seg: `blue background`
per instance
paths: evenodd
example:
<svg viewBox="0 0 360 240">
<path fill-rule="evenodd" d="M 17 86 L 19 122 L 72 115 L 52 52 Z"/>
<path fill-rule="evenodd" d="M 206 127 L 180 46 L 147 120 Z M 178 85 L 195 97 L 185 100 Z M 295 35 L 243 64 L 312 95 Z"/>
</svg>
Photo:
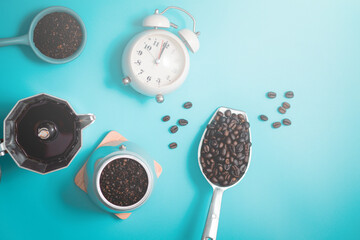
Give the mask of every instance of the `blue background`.
<svg viewBox="0 0 360 240">
<path fill-rule="evenodd" d="M 82 55 L 74 61 L 63 65 L 52 65 L 40 61 L 27 46 L 4 47 L 0 49 L 0 118 L 1 122 L 19 99 L 43 92 L 68 100 L 78 113 L 94 113 L 98 119 L 83 132 L 83 148 L 68 168 L 44 176 L 18 168 L 9 156 L 1 158 L 3 176 L 0 185 L 0 239 L 129 239 L 200 239 L 211 197 L 211 188 L 201 175 L 197 161 L 197 149 L 203 129 L 216 108 L 223 105 L 247 111 L 252 128 L 253 152 L 251 165 L 242 183 L 224 193 L 218 239 L 357 239 L 360 232 L 360 161 L 359 89 L 360 71 L 360 2 L 355 0 L 291 1 L 285 0 L 263 1 L 165 1 L 161 0 L 143 1 L 65 1 L 16 1 L 0 1 L 0 37 L 10 37 L 26 33 L 32 18 L 41 10 L 52 5 L 61 5 L 71 8 L 81 16 L 88 30 L 88 42 Z M 198 53 L 190 54 L 191 66 L 188 78 L 181 88 L 166 97 L 166 103 L 159 105 L 152 99 L 144 97 L 121 85 L 121 55 L 125 45 L 134 35 L 144 29 L 141 25 L 142 19 L 157 8 L 161 10 L 170 5 L 178 5 L 190 11 L 197 18 L 201 46 Z M 74 176 L 108 130 L 116 130 L 141 145 L 162 165 L 164 170 L 149 201 L 127 220 L 121 221 L 97 208 L 73 182 Z M 284 99 L 282 94 L 287 90 L 293 90 L 296 98 L 289 100 L 291 107 L 286 115 L 293 122 L 293 126 L 271 129 L 271 122 L 285 118 L 275 110 Z M 172 11 L 165 15 L 182 27 L 193 27 L 186 15 Z M 186 118 L 191 123 L 172 136 L 167 129 L 180 118 Z M 265 98 L 265 93 L 271 90 L 278 92 L 278 98 L 271 100 Z M 194 102 L 194 107 L 187 111 L 180 106 L 187 100 Z M 257 120 L 258 114 L 267 114 L 271 120 L 264 123 Z M 179 148 L 170 151 L 167 146 L 172 140 L 178 142 Z M 165 124 L 159 119 L 169 113 L 173 119 Z"/>
</svg>

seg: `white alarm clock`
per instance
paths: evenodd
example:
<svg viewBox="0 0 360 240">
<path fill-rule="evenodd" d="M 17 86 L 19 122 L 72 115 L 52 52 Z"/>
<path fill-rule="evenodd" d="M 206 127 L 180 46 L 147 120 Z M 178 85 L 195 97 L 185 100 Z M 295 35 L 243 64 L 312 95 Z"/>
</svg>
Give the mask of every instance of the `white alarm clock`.
<svg viewBox="0 0 360 240">
<path fill-rule="evenodd" d="M 124 51 L 122 62 L 123 72 L 126 77 L 123 78 L 123 84 L 131 86 L 140 93 L 149 96 L 154 96 L 159 103 L 164 102 L 164 95 L 169 93 L 181 86 L 188 74 L 190 63 L 188 49 L 194 53 L 198 51 L 200 45 L 198 38 L 199 32 L 195 31 L 196 22 L 192 15 L 182 8 L 172 6 L 167 8 L 162 13 L 155 9 L 155 14 L 151 15 L 144 19 L 143 26 L 154 28 L 142 32 L 135 36 L 127 45 Z M 169 31 L 160 28 L 168 28 L 172 27 L 177 28 L 177 25 L 171 23 L 163 14 L 170 9 L 176 9 L 184 12 L 192 18 L 193 22 L 193 30 L 183 29 L 178 31 L 179 37 Z"/>
</svg>

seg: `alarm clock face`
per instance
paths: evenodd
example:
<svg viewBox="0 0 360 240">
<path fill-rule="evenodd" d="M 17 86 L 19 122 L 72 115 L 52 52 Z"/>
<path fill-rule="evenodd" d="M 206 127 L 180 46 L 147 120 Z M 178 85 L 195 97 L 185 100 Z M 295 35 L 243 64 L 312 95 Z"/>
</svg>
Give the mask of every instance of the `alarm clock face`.
<svg viewBox="0 0 360 240">
<path fill-rule="evenodd" d="M 158 30 L 156 31 L 150 31 L 139 38 L 137 40 L 134 44 L 130 56 L 130 60 L 129 64 L 133 74 L 143 86 L 153 88 L 162 88 L 173 84 L 187 74 L 189 57 L 186 49 L 180 40 L 173 34 L 166 31 Z"/>
</svg>

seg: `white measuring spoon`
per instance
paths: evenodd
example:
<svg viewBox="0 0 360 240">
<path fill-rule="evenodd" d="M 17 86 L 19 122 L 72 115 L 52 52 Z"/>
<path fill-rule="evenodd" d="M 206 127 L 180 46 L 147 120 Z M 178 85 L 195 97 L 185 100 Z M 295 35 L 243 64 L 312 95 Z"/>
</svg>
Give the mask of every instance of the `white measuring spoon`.
<svg viewBox="0 0 360 240">
<path fill-rule="evenodd" d="M 201 240 L 205 240 L 210 239 L 215 240 L 217 235 L 221 205 L 222 197 L 224 191 L 238 184 L 242 180 L 246 173 L 249 167 L 251 159 L 251 148 L 250 146 L 249 158 L 246 170 L 242 176 L 235 184 L 225 187 L 220 186 L 213 183 L 207 178 L 203 172 L 203 168 L 202 167 L 200 157 L 201 159 L 201 151 L 203 142 L 207 129 L 203 133 L 199 146 L 198 153 L 198 160 L 201 172 L 205 178 L 213 188 L 213 194 L 210 207 L 208 213 L 206 223 Z M 225 113 L 226 110 L 230 110 L 232 113 L 244 115 L 246 121 L 248 121 L 248 118 L 245 112 L 224 107 L 219 107 L 215 112 L 212 118 L 210 119 L 209 124 L 211 123 L 217 114 L 218 111 Z M 251 138 L 250 127 L 249 130 L 249 140 L 251 143 Z"/>
</svg>

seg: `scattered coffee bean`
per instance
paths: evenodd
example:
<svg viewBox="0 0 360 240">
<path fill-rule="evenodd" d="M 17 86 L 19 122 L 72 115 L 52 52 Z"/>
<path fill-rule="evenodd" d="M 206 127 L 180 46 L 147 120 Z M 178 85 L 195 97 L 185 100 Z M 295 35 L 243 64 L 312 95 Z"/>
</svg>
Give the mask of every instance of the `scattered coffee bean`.
<svg viewBox="0 0 360 240">
<path fill-rule="evenodd" d="M 282 105 L 283 108 L 288 109 L 290 108 L 290 104 L 287 102 L 283 102 Z"/>
<path fill-rule="evenodd" d="M 169 144 L 169 148 L 172 149 L 178 148 L 177 147 L 177 143 L 175 142 L 173 142 Z"/>
<path fill-rule="evenodd" d="M 281 123 L 279 122 L 275 122 L 272 124 L 273 128 L 279 128 L 281 125 Z"/>
<path fill-rule="evenodd" d="M 260 115 L 259 118 L 263 121 L 267 121 L 268 119 L 269 118 L 265 115 Z"/>
<path fill-rule="evenodd" d="M 185 119 L 180 119 L 179 121 L 178 119 L 178 123 L 180 126 L 184 126 L 188 124 L 188 121 Z"/>
<path fill-rule="evenodd" d="M 170 130 L 171 133 L 176 133 L 178 131 L 178 127 L 175 125 L 171 127 Z"/>
<path fill-rule="evenodd" d="M 54 12 L 49 14 L 48 14 L 41 18 L 35 27 L 33 37 L 33 41 L 37 49 L 43 54 L 51 58 L 58 59 L 63 59 L 69 57 L 75 53 L 81 45 L 83 39 L 83 35 L 81 27 L 78 21 L 74 17 L 67 13 L 63 12 Z"/>
<path fill-rule="evenodd" d="M 143 166 L 135 160 L 126 158 L 120 158 L 112 161 L 106 165 L 102 172 L 100 176 L 100 188 L 103 195 L 108 201 L 115 205 L 120 206 L 129 206 L 134 204 L 138 202 L 143 198 L 146 193 L 148 186 L 148 176 Z"/>
<path fill-rule="evenodd" d="M 290 119 L 286 119 L 288 118 L 282 120 L 283 125 L 288 125 L 286 126 L 291 125 L 291 123 Z"/>
<path fill-rule="evenodd" d="M 268 98 L 272 98 L 272 99 L 276 97 L 276 93 L 274 92 L 268 92 L 267 95 Z"/>
<path fill-rule="evenodd" d="M 170 116 L 168 115 L 167 115 L 163 117 L 162 120 L 164 122 L 166 122 L 170 120 Z"/>
<path fill-rule="evenodd" d="M 190 102 L 185 102 L 183 106 L 184 108 L 188 109 L 192 107 L 192 103 Z"/>
<path fill-rule="evenodd" d="M 233 114 L 229 109 L 223 113 L 218 111 L 214 119 L 207 127 L 201 148 L 201 156 L 200 160 L 203 172 L 208 179 L 213 183 L 220 186 L 229 186 L 234 184 L 242 178 L 245 171 L 240 171 L 245 169 L 246 170 L 249 158 L 251 143 L 249 137 L 249 130 L 250 124 L 245 119 L 244 115 Z M 245 166 L 240 169 L 241 165 Z"/>
<path fill-rule="evenodd" d="M 294 96 L 294 92 L 292 91 L 288 91 L 285 93 L 285 97 L 288 98 L 293 98 Z"/>
<path fill-rule="evenodd" d="M 286 113 L 286 109 L 285 108 L 280 106 L 278 109 L 278 110 L 281 114 L 285 114 Z"/>
</svg>

